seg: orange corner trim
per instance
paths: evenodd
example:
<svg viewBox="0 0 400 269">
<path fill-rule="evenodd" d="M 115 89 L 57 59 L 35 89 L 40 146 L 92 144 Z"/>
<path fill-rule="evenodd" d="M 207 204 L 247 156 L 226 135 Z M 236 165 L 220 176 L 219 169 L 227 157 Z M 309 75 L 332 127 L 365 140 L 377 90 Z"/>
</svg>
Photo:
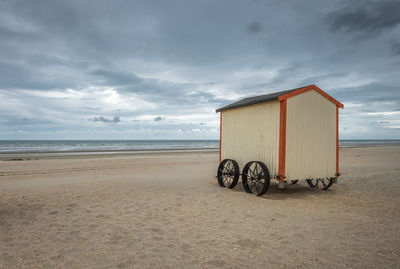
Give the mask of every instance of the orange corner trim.
<svg viewBox="0 0 400 269">
<path fill-rule="evenodd" d="M 220 134 L 219 149 L 219 163 L 221 163 L 221 153 L 222 137 L 222 110 L 220 113 Z"/>
<path fill-rule="evenodd" d="M 287 114 L 286 116 L 287 110 L 287 101 L 288 100 L 284 99 L 280 102 L 280 119 L 279 140 L 279 157 L 278 172 L 279 180 L 284 180 L 285 178 L 285 171 L 286 151 L 286 120 Z"/>
<path fill-rule="evenodd" d="M 316 91 L 320 94 L 328 99 L 332 102 L 336 104 L 337 107 L 343 108 L 344 106 L 344 105 L 325 92 L 315 85 L 314 84 L 312 85 L 306 86 L 292 92 L 279 96 L 278 100 L 281 101 L 285 100 L 289 98 L 300 94 L 311 90 L 315 90 Z"/>
<path fill-rule="evenodd" d="M 339 110 L 338 108 L 340 107 L 336 107 L 336 178 L 339 177 L 340 173 L 339 172 Z"/>
</svg>

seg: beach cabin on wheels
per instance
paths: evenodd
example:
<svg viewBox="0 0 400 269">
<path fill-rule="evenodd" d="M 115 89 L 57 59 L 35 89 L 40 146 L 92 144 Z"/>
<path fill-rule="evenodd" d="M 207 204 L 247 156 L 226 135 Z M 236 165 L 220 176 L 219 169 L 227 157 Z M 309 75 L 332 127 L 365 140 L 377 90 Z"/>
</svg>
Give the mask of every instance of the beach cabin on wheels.
<svg viewBox="0 0 400 269">
<path fill-rule="evenodd" d="M 246 98 L 218 109 L 215 111 L 220 113 L 220 163 L 217 173 L 218 182 L 221 187 L 233 188 L 238 182 L 240 174 L 242 177 L 242 185 L 247 192 L 262 195 L 268 190 L 271 180 L 277 180 L 281 184 L 285 183 L 294 184 L 301 180 L 305 180 L 312 188 L 327 189 L 334 183 L 339 176 L 338 133 L 338 122 L 339 108 L 343 108 L 343 104 L 332 97 L 315 85 Z"/>
</svg>

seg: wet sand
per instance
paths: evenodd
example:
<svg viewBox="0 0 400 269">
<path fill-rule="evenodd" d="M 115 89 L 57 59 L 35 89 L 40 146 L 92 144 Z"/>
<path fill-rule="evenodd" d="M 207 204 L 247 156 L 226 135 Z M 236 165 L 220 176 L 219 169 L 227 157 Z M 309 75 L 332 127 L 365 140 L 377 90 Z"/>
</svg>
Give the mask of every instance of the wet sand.
<svg viewBox="0 0 400 269">
<path fill-rule="evenodd" d="M 329 191 L 313 190 L 304 182 L 279 191 L 276 185 L 272 185 L 266 195 L 258 197 L 245 193 L 240 183 L 232 191 L 219 187 L 215 178 L 218 159 L 217 152 L 189 152 L 79 156 L 50 156 L 43 154 L 19 157 L 3 155 L 0 161 L 0 268 L 400 268 L 400 147 L 371 147 L 367 148 L 344 148 L 340 150 L 341 178 Z"/>
</svg>

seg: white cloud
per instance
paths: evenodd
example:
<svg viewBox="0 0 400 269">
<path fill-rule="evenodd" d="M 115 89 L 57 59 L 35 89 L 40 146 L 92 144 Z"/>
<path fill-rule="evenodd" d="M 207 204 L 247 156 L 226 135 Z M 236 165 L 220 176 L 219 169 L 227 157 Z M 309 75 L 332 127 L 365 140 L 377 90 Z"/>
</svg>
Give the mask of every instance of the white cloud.
<svg viewBox="0 0 400 269">
<path fill-rule="evenodd" d="M 362 107 L 363 105 L 362 103 L 348 102 L 343 102 L 343 104 L 346 109 L 351 108 L 358 107 Z"/>
<path fill-rule="evenodd" d="M 378 115 L 385 116 L 400 115 L 400 111 L 386 111 L 382 112 L 369 112 L 364 114 L 371 115 Z"/>
</svg>

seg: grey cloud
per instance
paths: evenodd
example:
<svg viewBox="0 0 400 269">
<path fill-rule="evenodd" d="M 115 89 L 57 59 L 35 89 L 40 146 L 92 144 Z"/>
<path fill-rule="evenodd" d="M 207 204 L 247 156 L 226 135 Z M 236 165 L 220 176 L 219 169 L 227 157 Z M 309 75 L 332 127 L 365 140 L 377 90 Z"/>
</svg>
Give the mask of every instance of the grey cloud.
<svg viewBox="0 0 400 269">
<path fill-rule="evenodd" d="M 321 85 L 321 83 L 323 83 L 327 81 L 333 81 L 336 79 L 346 78 L 348 75 L 348 73 L 342 72 L 333 72 L 335 73 L 322 74 L 317 76 L 313 76 L 302 79 L 299 79 L 299 85 L 307 85 L 316 84 Z"/>
<path fill-rule="evenodd" d="M 254 33 L 258 33 L 262 31 L 262 27 L 260 23 L 261 22 L 255 21 L 247 25 L 247 28 L 249 32 Z"/>
<path fill-rule="evenodd" d="M 24 64 L 20 63 L 12 63 L 0 60 L 0 79 L 1 83 L 0 87 L 4 89 L 5 88 L 12 89 L 19 88 L 42 89 L 49 89 L 53 88 L 57 85 L 61 86 L 64 83 L 61 81 L 52 83 L 50 79 L 44 78 L 40 76 L 40 71 L 32 69 Z M 23 76 L 20 74 L 24 74 Z"/>
<path fill-rule="evenodd" d="M 98 117 L 94 117 L 93 119 L 90 119 L 95 122 L 99 122 L 112 123 L 116 123 L 120 122 L 120 118 L 119 116 L 115 116 L 111 119 L 112 118 L 106 118 L 102 116 Z"/>
<path fill-rule="evenodd" d="M 141 83 L 142 79 L 134 74 L 129 74 L 125 72 L 119 72 L 101 69 L 99 69 L 88 73 L 91 75 L 93 75 L 101 78 L 105 80 L 108 84 L 113 85 L 125 85 Z"/>
<path fill-rule="evenodd" d="M 366 33 L 374 33 L 393 28 L 400 23 L 400 2 L 396 0 L 386 0 L 380 1 L 369 0 L 367 1 L 346 1 L 342 8 L 329 13 L 326 18 L 330 25 L 330 29 L 333 31 L 359 32 Z"/>
<path fill-rule="evenodd" d="M 296 77 L 305 72 L 307 65 L 297 62 L 292 62 L 285 67 L 278 70 L 275 75 L 266 82 L 263 82 L 255 85 L 256 89 L 260 90 L 267 89 L 283 90 L 287 87 L 281 86 L 282 85 L 290 84 L 290 88 L 294 88 L 306 85 L 312 84 L 316 84 L 320 80 L 326 78 L 331 78 L 339 75 L 339 73 L 332 73 L 316 76 L 311 76 L 303 77 L 305 76 Z M 248 84 L 241 87 L 249 88 Z M 294 80 L 295 84 L 291 83 Z"/>
<path fill-rule="evenodd" d="M 397 105 L 400 105 L 400 90 L 399 86 L 385 83 L 379 83 L 375 82 L 373 83 L 365 84 L 360 86 L 354 87 L 337 88 L 335 91 L 335 94 L 339 100 L 341 100 L 344 102 L 351 102 L 362 103 L 366 104 L 374 102 L 392 102 Z"/>
<path fill-rule="evenodd" d="M 29 32 L 23 31 L 17 31 L 17 30 L 0 25 L 0 36 L 5 39 L 1 42 L 7 42 L 13 41 L 26 42 L 38 41 L 41 37 L 37 34 Z"/>
<path fill-rule="evenodd" d="M 142 99 L 160 104 L 167 104 L 168 106 L 177 105 L 183 107 L 187 106 L 192 107 L 194 103 L 207 103 L 214 104 L 217 106 L 227 100 L 219 98 L 212 94 L 204 91 L 195 91 L 194 93 L 186 94 L 189 92 L 198 87 L 204 85 L 198 85 L 194 83 L 186 83 L 172 82 L 158 79 L 146 78 L 141 77 L 135 74 L 131 74 L 123 71 L 99 70 L 91 71 L 90 75 L 102 78 L 96 83 L 102 83 L 108 86 L 116 86 L 116 89 L 121 93 L 134 93 L 139 94 Z"/>
<path fill-rule="evenodd" d="M 392 41 L 390 45 L 391 51 L 391 55 L 395 56 L 400 55 L 400 42 L 394 41 Z"/>
<path fill-rule="evenodd" d="M 129 73 L 125 71 L 109 70 L 103 69 L 99 69 L 88 73 L 90 75 L 100 79 L 98 80 L 94 80 L 98 83 L 109 86 L 117 86 L 117 89 L 121 92 L 126 92 L 144 94 L 149 96 L 153 100 L 159 97 L 174 97 L 185 92 L 185 88 L 188 86 L 187 84 L 173 83 L 156 79 L 148 78 L 143 78 L 133 73 Z"/>
<path fill-rule="evenodd" d="M 153 121 L 162 121 L 163 119 L 164 118 L 160 116 L 156 116 L 158 117 L 153 118 Z"/>
<path fill-rule="evenodd" d="M 54 126 L 54 122 L 50 120 L 46 120 L 38 118 L 21 118 L 17 116 L 11 115 L 9 115 L 6 120 L 3 121 L 3 125 L 7 127 L 21 127 L 33 129 L 37 129 L 50 128 Z"/>
</svg>

